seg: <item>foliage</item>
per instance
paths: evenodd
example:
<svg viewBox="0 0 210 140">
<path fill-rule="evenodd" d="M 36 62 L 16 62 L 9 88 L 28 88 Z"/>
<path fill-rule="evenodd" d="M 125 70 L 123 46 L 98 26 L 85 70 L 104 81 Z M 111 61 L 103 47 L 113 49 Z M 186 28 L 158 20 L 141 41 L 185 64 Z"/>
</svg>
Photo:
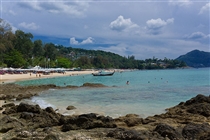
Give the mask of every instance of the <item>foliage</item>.
<svg viewBox="0 0 210 140">
<path fill-rule="evenodd" d="M 62 67 L 66 68 L 70 68 L 72 63 L 71 62 L 69 59 L 62 57 L 58 57 L 56 61 L 55 60 L 56 64 L 56 68 L 57 67 L 63 68 Z"/>
<path fill-rule="evenodd" d="M 21 53 L 16 50 L 12 50 L 7 54 L 5 54 L 5 63 L 6 63 L 8 67 L 13 67 L 17 68 L 26 66 L 26 62 Z"/>
<path fill-rule="evenodd" d="M 33 56 L 31 57 L 39 57 L 44 55 L 44 53 L 43 44 L 41 40 L 35 40 L 34 42 L 34 46 L 32 52 Z"/>
<path fill-rule="evenodd" d="M 79 48 L 65 47 L 61 45 L 56 45 L 52 43 L 48 43 L 44 44 L 41 40 L 32 41 L 34 36 L 30 33 L 26 33 L 20 30 L 18 30 L 14 33 L 11 32 L 12 29 L 10 25 L 4 21 L 5 20 L 0 19 L 0 67 L 3 66 L 13 67 L 17 68 L 22 67 L 33 67 L 37 65 L 45 68 L 52 67 L 62 67 L 66 68 L 79 67 L 83 69 L 92 68 L 109 68 L 132 69 L 155 69 L 170 68 L 174 68 L 186 66 L 185 63 L 177 60 L 171 60 L 166 58 L 163 60 L 159 60 L 155 57 L 144 60 L 136 60 L 134 56 L 123 57 L 117 54 L 103 51 L 99 50 L 87 50 Z"/>
</svg>

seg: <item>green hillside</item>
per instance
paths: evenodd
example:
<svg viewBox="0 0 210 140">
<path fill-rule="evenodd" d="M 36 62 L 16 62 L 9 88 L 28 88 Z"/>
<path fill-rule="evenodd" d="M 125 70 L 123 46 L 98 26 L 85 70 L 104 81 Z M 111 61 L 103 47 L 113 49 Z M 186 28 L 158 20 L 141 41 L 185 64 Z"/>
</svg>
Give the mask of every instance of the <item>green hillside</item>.
<svg viewBox="0 0 210 140">
<path fill-rule="evenodd" d="M 193 51 L 187 53 L 187 54 L 179 56 L 176 60 L 184 61 L 188 66 L 197 68 L 202 67 L 210 67 L 210 52 L 206 52 L 197 50 L 193 50 Z"/>
</svg>

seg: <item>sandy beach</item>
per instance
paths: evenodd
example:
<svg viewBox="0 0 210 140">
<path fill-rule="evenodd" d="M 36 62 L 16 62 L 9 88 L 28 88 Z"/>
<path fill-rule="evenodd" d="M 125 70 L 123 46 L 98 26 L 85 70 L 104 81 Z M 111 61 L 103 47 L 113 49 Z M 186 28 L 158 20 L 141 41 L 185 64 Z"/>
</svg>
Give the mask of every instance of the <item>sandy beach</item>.
<svg viewBox="0 0 210 140">
<path fill-rule="evenodd" d="M 32 73 L 22 74 L 8 74 L 0 75 L 0 84 L 5 83 L 10 83 L 18 81 L 27 80 L 37 79 L 42 78 L 50 78 L 64 76 L 69 76 L 78 75 L 89 74 L 97 72 L 98 71 L 90 70 L 87 70 L 83 71 L 67 71 L 63 74 L 64 73 L 50 73 L 49 75 L 37 74 Z"/>
</svg>

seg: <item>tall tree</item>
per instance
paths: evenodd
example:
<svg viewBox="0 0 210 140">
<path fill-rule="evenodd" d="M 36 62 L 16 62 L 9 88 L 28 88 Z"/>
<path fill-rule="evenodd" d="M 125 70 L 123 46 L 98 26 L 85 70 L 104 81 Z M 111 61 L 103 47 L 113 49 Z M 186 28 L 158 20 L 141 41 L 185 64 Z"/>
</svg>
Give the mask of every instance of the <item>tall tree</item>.
<svg viewBox="0 0 210 140">
<path fill-rule="evenodd" d="M 43 56 L 44 54 L 43 44 L 41 40 L 38 40 L 34 41 L 34 47 L 33 45 L 32 55 L 35 57 Z"/>
<path fill-rule="evenodd" d="M 91 68 L 91 64 L 90 59 L 86 56 L 81 56 L 80 58 L 75 61 L 75 65 L 73 66 L 77 67 L 86 68 Z"/>
<path fill-rule="evenodd" d="M 70 68 L 71 64 L 70 60 L 66 58 L 62 57 L 58 57 L 56 61 L 56 67 Z"/>
<path fill-rule="evenodd" d="M 32 55 L 33 41 L 32 43 L 33 35 L 30 33 L 24 33 L 23 31 L 19 30 L 18 29 L 15 33 L 16 38 L 15 42 L 15 46 L 14 46 L 16 50 L 17 50 L 21 53 L 23 54 L 26 59 L 31 59 Z"/>
<path fill-rule="evenodd" d="M 56 49 L 54 44 L 52 43 L 48 43 L 44 45 L 44 48 L 45 54 L 44 54 L 47 59 L 54 60 L 56 59 L 57 53 L 58 52 L 57 49 Z"/>
<path fill-rule="evenodd" d="M 13 48 L 13 44 L 12 41 L 13 41 L 15 37 L 13 33 L 12 32 L 12 28 L 9 23 L 8 23 L 2 19 L 0 17 L 0 67 L 4 62 L 3 54 L 8 50 L 12 48 Z"/>
<path fill-rule="evenodd" d="M 14 49 L 9 52 L 11 53 L 5 54 L 5 62 L 6 62 L 8 67 L 20 68 L 21 67 L 26 67 L 26 62 L 21 53 Z"/>
</svg>

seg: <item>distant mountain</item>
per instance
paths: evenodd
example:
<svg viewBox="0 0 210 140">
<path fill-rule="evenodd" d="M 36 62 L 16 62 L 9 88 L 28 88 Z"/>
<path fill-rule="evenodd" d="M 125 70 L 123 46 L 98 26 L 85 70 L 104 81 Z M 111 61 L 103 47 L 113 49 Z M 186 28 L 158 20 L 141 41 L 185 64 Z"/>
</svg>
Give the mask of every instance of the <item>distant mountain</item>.
<svg viewBox="0 0 210 140">
<path fill-rule="evenodd" d="M 187 54 L 179 56 L 180 57 L 176 58 L 176 60 L 180 60 L 185 62 L 188 66 L 197 68 L 202 67 L 210 67 L 210 52 L 206 52 L 197 50 L 193 50 L 193 51 L 187 53 Z"/>
</svg>

